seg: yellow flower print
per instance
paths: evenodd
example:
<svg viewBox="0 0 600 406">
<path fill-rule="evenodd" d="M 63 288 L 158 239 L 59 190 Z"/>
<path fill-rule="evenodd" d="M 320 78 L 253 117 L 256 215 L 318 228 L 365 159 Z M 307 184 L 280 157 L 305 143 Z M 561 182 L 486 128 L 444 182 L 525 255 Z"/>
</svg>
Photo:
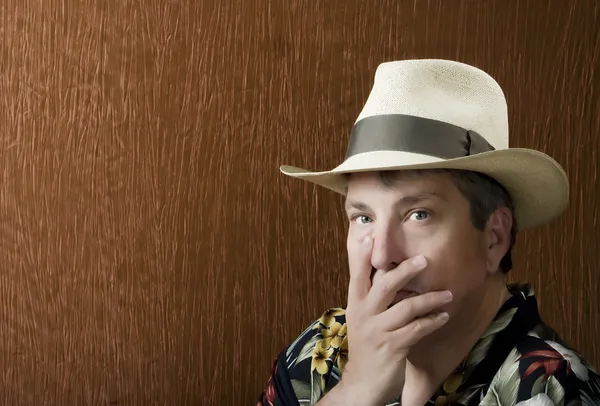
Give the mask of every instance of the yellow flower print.
<svg viewBox="0 0 600 406">
<path fill-rule="evenodd" d="M 330 328 L 336 321 L 335 317 L 345 315 L 345 310 L 341 308 L 331 308 L 324 313 L 319 320 L 319 323 L 316 323 L 314 329 L 319 328 L 323 326 Z"/>
<path fill-rule="evenodd" d="M 348 360 L 348 341 L 346 337 L 344 337 L 341 344 L 339 351 L 337 355 L 337 363 L 340 370 L 341 371 L 343 371 L 346 364 Z"/>
<path fill-rule="evenodd" d="M 325 340 L 320 340 L 315 346 L 312 353 L 311 372 L 316 370 L 320 375 L 325 375 L 329 371 L 329 367 L 327 363 L 333 353 L 334 350 L 325 343 Z"/>
<path fill-rule="evenodd" d="M 325 341 L 326 339 L 327 344 L 336 349 L 340 347 L 342 341 L 346 334 L 347 330 L 346 324 L 342 324 L 336 321 L 331 326 L 329 329 L 322 329 L 321 333 Z"/>
<path fill-rule="evenodd" d="M 462 382 L 463 377 L 462 373 L 458 372 L 454 372 L 448 376 L 445 381 L 444 381 L 442 386 L 444 391 L 448 394 L 454 393 L 460 386 Z"/>
</svg>

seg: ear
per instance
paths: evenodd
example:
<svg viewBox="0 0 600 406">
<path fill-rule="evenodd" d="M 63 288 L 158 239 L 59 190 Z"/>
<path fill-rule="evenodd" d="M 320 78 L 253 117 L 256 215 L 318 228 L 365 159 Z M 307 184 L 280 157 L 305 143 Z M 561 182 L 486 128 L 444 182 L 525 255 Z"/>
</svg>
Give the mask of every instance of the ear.
<svg viewBox="0 0 600 406">
<path fill-rule="evenodd" d="M 511 233 L 513 218 L 510 208 L 502 207 L 495 210 L 489 218 L 486 226 L 487 248 L 487 271 L 491 274 L 496 273 L 499 269 L 500 262 L 510 247 Z"/>
</svg>

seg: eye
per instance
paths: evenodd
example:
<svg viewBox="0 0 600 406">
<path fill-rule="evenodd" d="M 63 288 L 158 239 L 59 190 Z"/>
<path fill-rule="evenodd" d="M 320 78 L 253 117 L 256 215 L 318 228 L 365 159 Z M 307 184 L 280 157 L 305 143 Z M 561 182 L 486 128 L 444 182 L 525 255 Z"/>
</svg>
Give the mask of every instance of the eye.
<svg viewBox="0 0 600 406">
<path fill-rule="evenodd" d="M 422 221 L 427 219 L 431 216 L 430 215 L 427 211 L 423 210 L 417 210 L 410 213 L 409 219 L 418 221 Z"/>
<path fill-rule="evenodd" d="M 370 217 L 363 215 L 356 215 L 358 216 L 354 216 L 352 220 L 357 222 L 359 224 L 366 224 L 372 222 L 372 220 Z"/>
</svg>

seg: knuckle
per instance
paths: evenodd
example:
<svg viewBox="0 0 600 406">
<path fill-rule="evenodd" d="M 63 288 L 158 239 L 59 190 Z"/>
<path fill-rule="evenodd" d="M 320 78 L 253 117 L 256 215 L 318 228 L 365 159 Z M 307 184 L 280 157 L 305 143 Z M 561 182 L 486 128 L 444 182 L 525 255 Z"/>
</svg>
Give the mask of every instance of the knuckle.
<svg viewBox="0 0 600 406">
<path fill-rule="evenodd" d="M 418 319 L 414 321 L 413 326 L 413 331 L 417 333 L 419 333 L 423 328 L 423 323 L 421 319 Z"/>
<path fill-rule="evenodd" d="M 411 315 L 414 313 L 415 309 L 415 303 L 411 298 L 402 301 L 396 304 L 396 306 L 400 306 L 400 312 L 404 314 Z"/>
<path fill-rule="evenodd" d="M 426 319 L 420 318 L 421 319 L 416 319 L 413 324 L 413 331 L 416 333 L 421 333 L 425 331 L 427 327 L 427 324 Z"/>
<path fill-rule="evenodd" d="M 386 295 L 390 294 L 392 290 L 392 285 L 388 282 L 390 281 L 382 281 L 379 285 L 379 290 L 382 295 Z"/>
</svg>

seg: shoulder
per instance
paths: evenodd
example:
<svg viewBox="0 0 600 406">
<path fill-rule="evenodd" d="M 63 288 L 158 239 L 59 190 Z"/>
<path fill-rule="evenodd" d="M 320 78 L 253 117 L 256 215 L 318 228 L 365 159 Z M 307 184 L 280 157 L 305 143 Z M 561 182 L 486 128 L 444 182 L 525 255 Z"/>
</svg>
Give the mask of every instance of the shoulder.
<svg viewBox="0 0 600 406">
<path fill-rule="evenodd" d="M 600 404 L 600 377 L 592 366 L 578 353 L 562 341 L 552 330 L 545 326 L 541 326 L 530 332 L 518 342 L 495 375 L 485 397 L 493 398 L 502 400 L 500 404 L 515 404 L 519 405 L 540 404 L 546 405 L 571 404 Z"/>
<path fill-rule="evenodd" d="M 311 323 L 280 355 L 280 367 L 285 368 L 289 380 L 299 401 L 306 400 L 315 402 L 339 382 L 347 357 L 348 350 L 346 336 L 347 329 L 344 308 L 332 308 L 325 311 L 320 318 Z"/>
</svg>

